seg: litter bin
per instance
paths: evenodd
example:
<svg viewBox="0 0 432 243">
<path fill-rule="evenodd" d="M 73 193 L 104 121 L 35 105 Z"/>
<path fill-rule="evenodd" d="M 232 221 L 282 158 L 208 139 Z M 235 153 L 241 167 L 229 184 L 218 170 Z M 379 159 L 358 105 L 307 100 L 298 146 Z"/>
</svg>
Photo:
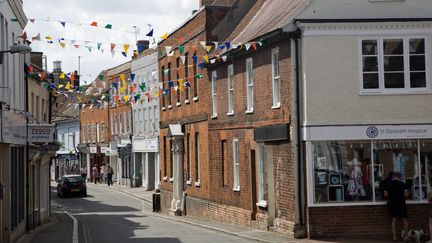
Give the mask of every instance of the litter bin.
<svg viewBox="0 0 432 243">
<path fill-rule="evenodd" d="M 153 212 L 160 212 L 160 190 L 156 190 L 155 193 L 152 194 L 153 210 Z"/>
</svg>

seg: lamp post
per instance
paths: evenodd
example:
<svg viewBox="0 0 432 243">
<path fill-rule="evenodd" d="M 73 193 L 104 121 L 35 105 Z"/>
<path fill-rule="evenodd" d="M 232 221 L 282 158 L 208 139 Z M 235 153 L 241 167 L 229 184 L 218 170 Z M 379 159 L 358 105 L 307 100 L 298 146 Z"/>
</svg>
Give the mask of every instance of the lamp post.
<svg viewBox="0 0 432 243">
<path fill-rule="evenodd" d="M 31 52 L 32 49 L 29 46 L 20 44 L 16 44 L 11 46 L 10 45 L 10 49 L 6 51 L 0 51 L 0 64 L 3 64 L 3 57 L 4 53 L 8 53 L 15 54 L 13 53 L 25 54 Z"/>
</svg>

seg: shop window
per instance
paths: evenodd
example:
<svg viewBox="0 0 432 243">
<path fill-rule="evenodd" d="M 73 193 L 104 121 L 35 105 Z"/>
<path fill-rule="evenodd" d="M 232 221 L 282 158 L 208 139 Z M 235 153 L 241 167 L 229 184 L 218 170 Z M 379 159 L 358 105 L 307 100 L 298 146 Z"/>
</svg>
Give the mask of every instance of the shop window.
<svg viewBox="0 0 432 243">
<path fill-rule="evenodd" d="M 425 48 L 426 39 L 421 37 L 415 38 L 369 38 L 361 41 L 362 85 L 362 91 L 367 92 L 395 92 L 421 91 L 428 88 L 427 81 L 428 76 L 427 69 L 427 48 Z"/>
<path fill-rule="evenodd" d="M 432 169 L 432 141 L 426 140 L 376 140 L 372 141 L 325 141 L 313 142 L 313 166 L 314 203 L 318 204 L 323 203 L 385 202 L 384 193 L 386 179 L 392 171 L 401 173 L 401 180 L 405 182 L 409 193 L 407 200 L 418 201 L 427 201 L 428 187 L 431 183 Z"/>
</svg>

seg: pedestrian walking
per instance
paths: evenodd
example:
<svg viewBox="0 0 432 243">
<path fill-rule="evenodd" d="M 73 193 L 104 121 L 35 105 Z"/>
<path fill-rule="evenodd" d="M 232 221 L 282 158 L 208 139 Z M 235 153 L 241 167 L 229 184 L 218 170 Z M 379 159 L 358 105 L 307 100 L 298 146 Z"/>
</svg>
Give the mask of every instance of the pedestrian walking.
<svg viewBox="0 0 432 243">
<path fill-rule="evenodd" d="M 113 184 L 112 179 L 113 173 L 114 175 L 113 169 L 108 163 L 107 172 L 107 180 L 108 186 L 114 185 Z"/>
<path fill-rule="evenodd" d="M 80 168 L 78 164 L 76 164 L 75 166 L 74 164 L 73 174 L 78 175 L 80 174 Z"/>
<path fill-rule="evenodd" d="M 93 180 L 94 180 L 94 184 L 97 184 L 97 182 L 99 179 L 99 174 L 98 170 L 96 166 L 94 166 L 92 170 Z"/>
<path fill-rule="evenodd" d="M 100 169 L 100 177 L 101 183 L 103 183 L 104 185 L 105 181 L 106 173 L 106 169 L 105 164 L 102 164 L 102 165 Z"/>
<path fill-rule="evenodd" d="M 80 173 L 84 180 L 86 180 L 87 172 L 86 168 L 84 167 L 83 166 L 80 170 Z"/>
<path fill-rule="evenodd" d="M 407 218 L 407 214 L 406 199 L 409 194 L 405 183 L 400 180 L 401 176 L 400 172 L 393 172 L 392 178 L 385 189 L 384 194 L 388 199 L 387 205 L 387 209 L 388 209 L 392 218 L 391 224 L 392 230 L 392 236 L 394 241 L 398 240 L 396 232 L 396 224 L 397 218 L 401 218 L 403 221 L 405 235 L 404 233 L 403 237 L 403 241 L 408 241 L 408 227 L 409 229 Z"/>
</svg>

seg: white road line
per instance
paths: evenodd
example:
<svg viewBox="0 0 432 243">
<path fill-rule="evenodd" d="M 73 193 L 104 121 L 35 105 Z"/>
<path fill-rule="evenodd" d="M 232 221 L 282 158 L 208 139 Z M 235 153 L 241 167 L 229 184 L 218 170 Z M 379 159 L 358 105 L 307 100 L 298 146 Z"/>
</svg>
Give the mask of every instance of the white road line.
<svg viewBox="0 0 432 243">
<path fill-rule="evenodd" d="M 62 207 L 62 209 L 66 215 L 67 214 L 70 218 L 71 217 L 73 221 L 73 230 L 72 239 L 72 243 L 77 243 L 79 242 L 78 235 L 78 220 L 73 216 L 65 210 Z"/>
</svg>

